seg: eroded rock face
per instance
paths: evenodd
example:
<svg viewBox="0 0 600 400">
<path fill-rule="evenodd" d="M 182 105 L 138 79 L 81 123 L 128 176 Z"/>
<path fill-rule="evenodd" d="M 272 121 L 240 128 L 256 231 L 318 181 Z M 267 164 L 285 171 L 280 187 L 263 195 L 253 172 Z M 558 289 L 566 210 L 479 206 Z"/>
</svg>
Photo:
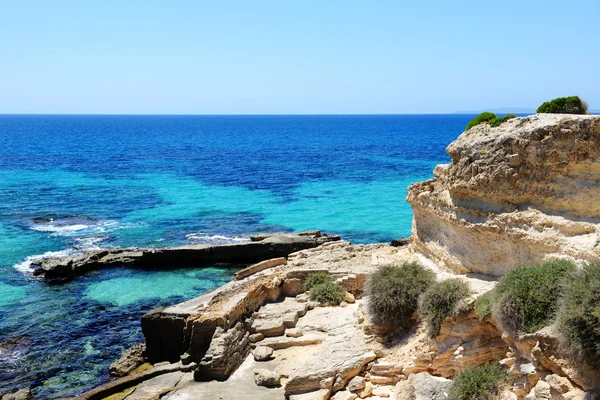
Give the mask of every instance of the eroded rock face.
<svg viewBox="0 0 600 400">
<path fill-rule="evenodd" d="M 600 223 L 600 187 L 597 183 L 600 178 L 600 117 L 588 115 L 537 114 L 533 116 L 513 119 L 494 129 L 486 124 L 479 125 L 462 134 L 446 149 L 453 162 L 435 167 L 433 179 L 411 185 L 407 199 L 414 211 L 412 243 L 413 247 L 460 272 L 475 272 L 498 275 L 519 264 L 537 263 L 549 257 L 565 256 L 583 260 L 596 259 L 600 254 L 598 227 Z"/>
</svg>

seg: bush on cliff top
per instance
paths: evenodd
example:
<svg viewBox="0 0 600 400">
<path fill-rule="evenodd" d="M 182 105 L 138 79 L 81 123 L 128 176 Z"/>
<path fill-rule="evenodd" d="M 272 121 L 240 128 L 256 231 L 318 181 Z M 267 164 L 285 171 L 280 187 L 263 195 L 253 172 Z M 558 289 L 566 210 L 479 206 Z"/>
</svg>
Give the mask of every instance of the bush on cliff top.
<svg viewBox="0 0 600 400">
<path fill-rule="evenodd" d="M 488 112 L 484 112 L 479 115 L 469 122 L 465 129 L 466 132 L 473 127 L 480 124 L 484 123 L 488 123 L 492 127 L 496 127 L 500 126 L 504 122 L 517 117 L 513 114 L 507 114 L 502 117 L 498 117 L 493 113 Z"/>
<path fill-rule="evenodd" d="M 392 325 L 396 328 L 405 328 L 410 325 L 411 317 L 418 307 L 419 298 L 435 280 L 435 274 L 417 263 L 406 263 L 402 265 L 383 266 L 370 275 L 367 285 L 368 298 L 368 310 L 375 320 L 379 323 Z"/>
<path fill-rule="evenodd" d="M 477 366 L 467 366 L 462 371 L 455 375 L 453 382 L 449 390 L 447 400 L 494 400 L 499 399 L 503 390 L 508 387 L 511 379 L 502 367 L 496 363 Z"/>
<path fill-rule="evenodd" d="M 553 113 L 576 114 L 586 114 L 588 105 L 577 96 L 571 96 L 569 97 L 565 97 L 557 98 L 547 102 L 543 103 L 536 111 L 538 113 Z"/>
<path fill-rule="evenodd" d="M 465 129 L 465 131 L 467 131 L 473 127 L 482 123 L 484 123 L 496 118 L 497 118 L 495 114 L 490 112 L 483 112 L 469 122 Z"/>
<path fill-rule="evenodd" d="M 492 299 L 492 315 L 501 329 L 514 335 L 524 332 L 531 333 L 551 324 L 558 307 L 558 303 L 564 283 L 574 270 L 576 265 L 567 260 L 557 260 L 534 266 L 520 266 L 508 271 L 499 281 L 493 290 Z"/>
<path fill-rule="evenodd" d="M 324 304 L 335 306 L 339 305 L 345 298 L 345 292 L 344 288 L 340 285 L 330 281 L 314 285 L 310 290 L 310 299 L 318 302 Z"/>
<path fill-rule="evenodd" d="M 431 285 L 420 298 L 419 307 L 419 311 L 428 325 L 429 334 L 432 338 L 438 335 L 442 324 L 445 318 L 453 313 L 460 302 L 469 296 L 470 290 L 468 283 L 460 279 L 450 279 L 438 282 Z"/>
<path fill-rule="evenodd" d="M 600 264 L 596 263 L 586 266 L 573 275 L 564 291 L 557 316 L 557 325 L 563 344 L 576 355 L 581 356 L 600 365 Z"/>
</svg>

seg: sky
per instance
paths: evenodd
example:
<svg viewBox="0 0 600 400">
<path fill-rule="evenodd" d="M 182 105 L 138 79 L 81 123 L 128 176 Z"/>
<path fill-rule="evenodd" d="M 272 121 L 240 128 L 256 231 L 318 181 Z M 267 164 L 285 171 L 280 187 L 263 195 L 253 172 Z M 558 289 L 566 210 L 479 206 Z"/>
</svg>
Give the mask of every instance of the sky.
<svg viewBox="0 0 600 400">
<path fill-rule="evenodd" d="M 536 107 L 544 101 L 560 96 L 579 95 L 595 109 L 600 109 L 600 1 L 592 0 L 448 1 L 263 0 L 249 1 L 135 1 L 54 1 L 0 0 L 0 113 L 125 114 L 339 114 L 436 113 L 506 107 Z"/>
</svg>

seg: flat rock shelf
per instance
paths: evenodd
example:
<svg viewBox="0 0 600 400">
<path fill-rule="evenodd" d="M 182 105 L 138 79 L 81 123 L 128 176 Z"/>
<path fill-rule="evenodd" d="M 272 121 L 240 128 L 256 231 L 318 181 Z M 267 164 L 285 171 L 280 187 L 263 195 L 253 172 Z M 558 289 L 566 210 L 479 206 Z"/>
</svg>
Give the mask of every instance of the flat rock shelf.
<svg viewBox="0 0 600 400">
<path fill-rule="evenodd" d="M 51 257 L 40 260 L 35 266 L 34 275 L 43 277 L 46 281 L 56 283 L 65 282 L 92 270 L 109 267 L 128 266 L 155 268 L 168 268 L 188 266 L 223 264 L 241 265 L 255 263 L 263 260 L 281 257 L 285 257 L 293 252 L 316 247 L 328 242 L 341 240 L 339 236 L 323 234 L 319 231 L 308 231 L 297 233 L 286 233 L 264 234 L 252 236 L 248 242 L 222 245 L 195 245 L 160 248 L 124 248 L 104 249 L 88 251 L 82 254 L 62 257 Z"/>
</svg>

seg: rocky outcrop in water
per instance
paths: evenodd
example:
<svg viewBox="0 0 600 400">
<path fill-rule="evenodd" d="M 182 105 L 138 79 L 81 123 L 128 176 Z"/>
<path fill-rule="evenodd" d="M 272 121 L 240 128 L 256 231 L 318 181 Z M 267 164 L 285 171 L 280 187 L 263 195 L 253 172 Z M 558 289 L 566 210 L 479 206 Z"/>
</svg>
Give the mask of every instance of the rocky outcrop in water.
<svg viewBox="0 0 600 400">
<path fill-rule="evenodd" d="M 35 275 L 43 277 L 48 282 L 64 282 L 94 269 L 127 265 L 138 267 L 169 268 L 187 266 L 209 265 L 217 263 L 224 264 L 250 264 L 269 259 L 284 257 L 291 253 L 306 249 L 313 248 L 327 242 L 340 240 L 339 236 L 335 235 L 329 236 L 318 231 L 307 231 L 307 232 L 253 236 L 249 242 L 221 245 L 196 245 L 161 248 L 121 248 L 97 250 L 92 250 L 80 255 L 60 257 L 51 257 L 37 261 Z"/>
<path fill-rule="evenodd" d="M 539 114 L 510 120 L 495 128 L 485 124 L 479 125 L 464 133 L 446 149 L 453 162 L 435 167 L 433 180 L 410 185 L 407 201 L 412 205 L 414 213 L 412 243 L 413 247 L 459 272 L 475 272 L 498 275 L 519 264 L 538 263 L 547 258 L 567 256 L 577 260 L 592 260 L 600 257 L 600 201 L 600 117 L 588 115 Z"/>
</svg>

